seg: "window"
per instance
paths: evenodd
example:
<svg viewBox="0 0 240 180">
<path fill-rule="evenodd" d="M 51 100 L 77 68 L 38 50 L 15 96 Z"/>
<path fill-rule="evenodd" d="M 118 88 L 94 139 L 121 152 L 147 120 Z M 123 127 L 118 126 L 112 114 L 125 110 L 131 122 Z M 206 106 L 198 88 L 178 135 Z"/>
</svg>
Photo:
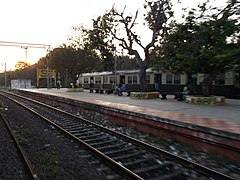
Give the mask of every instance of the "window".
<svg viewBox="0 0 240 180">
<path fill-rule="evenodd" d="M 95 83 L 97 84 L 101 84 L 101 77 L 95 77 Z"/>
<path fill-rule="evenodd" d="M 179 74 L 167 74 L 166 77 L 166 84 L 180 84 L 180 79 L 181 79 Z"/>
<path fill-rule="evenodd" d="M 103 76 L 103 83 L 106 84 L 108 83 L 108 77 L 107 76 Z"/>
<path fill-rule="evenodd" d="M 89 78 L 85 77 L 84 78 L 84 84 L 88 84 L 89 82 Z"/>
<path fill-rule="evenodd" d="M 114 82 L 115 77 L 111 76 L 110 79 L 110 84 L 113 84 Z"/>
<path fill-rule="evenodd" d="M 222 73 L 222 74 L 217 75 L 215 80 L 215 84 L 218 85 L 224 85 L 225 83 L 225 74 Z"/>
<path fill-rule="evenodd" d="M 180 75 L 176 74 L 174 74 L 174 84 L 180 84 Z"/>
<path fill-rule="evenodd" d="M 166 77 L 166 84 L 172 84 L 172 74 L 167 74 Z"/>
<path fill-rule="evenodd" d="M 128 84 L 133 84 L 132 76 L 128 76 Z"/>
<path fill-rule="evenodd" d="M 137 84 L 137 76 L 135 76 L 137 75 L 133 76 L 133 84 Z"/>
<path fill-rule="evenodd" d="M 128 76 L 128 84 L 137 84 L 137 76 L 135 75 L 131 76 Z"/>
</svg>

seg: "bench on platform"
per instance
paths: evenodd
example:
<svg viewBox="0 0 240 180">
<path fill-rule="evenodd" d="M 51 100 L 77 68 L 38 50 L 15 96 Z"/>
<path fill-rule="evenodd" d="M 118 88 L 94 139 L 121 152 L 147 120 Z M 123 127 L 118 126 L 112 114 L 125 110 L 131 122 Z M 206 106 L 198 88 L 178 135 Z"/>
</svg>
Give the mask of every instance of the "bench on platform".
<svg viewBox="0 0 240 180">
<path fill-rule="evenodd" d="M 112 85 L 110 84 L 103 84 L 101 89 L 99 90 L 100 94 L 103 94 L 105 92 L 107 94 L 112 94 L 114 90 L 113 88 L 112 90 Z"/>
<path fill-rule="evenodd" d="M 90 86 L 93 86 L 89 88 L 91 94 L 92 93 L 95 91 L 95 93 L 99 93 L 101 88 L 100 84 L 94 84 Z"/>
<path fill-rule="evenodd" d="M 167 95 L 174 95 L 174 99 L 177 99 L 179 101 L 183 101 L 184 99 L 184 93 L 182 92 L 160 92 L 161 96 L 161 99 L 167 99 Z"/>
<path fill-rule="evenodd" d="M 141 88 L 139 84 L 126 84 L 126 91 L 124 92 L 127 92 L 127 96 L 130 96 L 131 94 L 131 92 L 141 92 Z"/>
</svg>

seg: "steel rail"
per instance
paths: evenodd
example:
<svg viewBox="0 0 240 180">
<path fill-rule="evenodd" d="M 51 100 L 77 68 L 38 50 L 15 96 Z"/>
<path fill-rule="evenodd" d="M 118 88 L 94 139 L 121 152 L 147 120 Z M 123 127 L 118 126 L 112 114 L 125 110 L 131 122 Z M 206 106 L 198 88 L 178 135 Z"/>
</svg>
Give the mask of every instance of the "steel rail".
<svg viewBox="0 0 240 180">
<path fill-rule="evenodd" d="M 12 132 L 11 128 L 6 120 L 3 116 L 1 112 L 0 114 L 0 117 L 3 121 L 6 127 L 8 132 L 12 139 L 17 150 L 17 152 L 22 160 L 23 164 L 28 175 L 28 178 L 33 180 L 37 180 L 38 178 L 36 174 L 35 172 L 34 174 L 34 171 L 30 162 L 25 154 L 23 150 L 19 144 L 17 140 L 17 139 Z"/>
<path fill-rule="evenodd" d="M 47 118 L 43 116 L 37 112 L 21 103 L 9 97 L 2 94 L 1 95 L 7 98 L 17 104 L 24 108 L 35 115 L 36 115 L 49 123 L 53 126 L 61 131 L 66 135 L 71 138 L 72 138 L 77 142 L 84 146 L 85 147 L 97 156 L 98 158 L 103 160 L 105 164 L 106 164 L 117 172 L 125 178 L 133 180 L 143 180 L 143 178 L 142 178 L 130 170 L 120 164 L 104 154 L 95 148 L 78 138 L 67 131 L 58 125 Z"/>
<path fill-rule="evenodd" d="M 217 179 L 225 179 L 234 180 L 235 178 L 229 176 L 221 173 L 209 168 L 196 163 L 175 155 L 162 149 L 160 149 L 154 146 L 130 137 L 118 132 L 114 131 L 92 122 L 82 117 L 77 116 L 65 111 L 51 106 L 35 100 L 22 96 L 12 93 L 6 92 L 14 96 L 25 99 L 44 106 L 58 111 L 62 113 L 64 113 L 70 116 L 77 118 L 104 130 L 104 131 L 112 134 L 123 139 L 143 148 L 152 152 L 156 154 L 165 156 L 168 159 L 175 162 L 180 164 L 185 167 L 188 168 L 192 169 L 201 174 L 205 176 L 210 177 Z"/>
</svg>

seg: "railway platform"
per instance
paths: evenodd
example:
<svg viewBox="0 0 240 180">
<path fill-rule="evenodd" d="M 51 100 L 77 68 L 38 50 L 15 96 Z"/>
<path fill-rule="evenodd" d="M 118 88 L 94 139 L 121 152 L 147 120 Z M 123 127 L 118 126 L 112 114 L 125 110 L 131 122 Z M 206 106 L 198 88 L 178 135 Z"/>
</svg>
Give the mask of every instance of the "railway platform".
<svg viewBox="0 0 240 180">
<path fill-rule="evenodd" d="M 240 100 L 230 99 L 225 99 L 225 104 L 219 105 L 206 105 L 190 104 L 183 101 L 178 101 L 170 97 L 166 100 L 159 99 L 133 99 L 127 96 L 127 94 L 120 96 L 112 94 L 107 94 L 91 93 L 87 90 L 83 92 L 67 92 L 67 89 L 62 88 L 60 89 L 25 89 L 19 90 L 27 96 L 54 97 L 59 103 L 70 104 L 81 109 L 88 109 L 93 112 L 98 112 L 106 116 L 117 123 L 124 124 L 158 136 L 163 136 L 187 143 L 200 149 L 206 151 L 218 152 L 225 155 L 234 160 L 238 159 L 237 161 L 240 163 L 240 113 Z"/>
<path fill-rule="evenodd" d="M 181 101 L 177 101 L 170 97 L 166 100 L 156 99 L 132 99 L 126 95 L 122 96 L 94 93 L 89 93 L 89 91 L 79 92 L 67 92 L 67 89 L 63 88 L 59 89 L 46 89 L 24 89 L 22 90 L 64 97 L 85 102 L 92 103 L 103 106 L 108 106 L 112 108 L 140 113 L 148 115 L 157 116 L 167 119 L 178 121 L 181 121 L 188 124 L 193 124 L 205 127 L 210 127 L 212 128 L 235 133 L 240 134 L 240 100 L 232 99 L 226 99 L 224 105 L 203 105 L 189 104 L 185 102 Z"/>
</svg>

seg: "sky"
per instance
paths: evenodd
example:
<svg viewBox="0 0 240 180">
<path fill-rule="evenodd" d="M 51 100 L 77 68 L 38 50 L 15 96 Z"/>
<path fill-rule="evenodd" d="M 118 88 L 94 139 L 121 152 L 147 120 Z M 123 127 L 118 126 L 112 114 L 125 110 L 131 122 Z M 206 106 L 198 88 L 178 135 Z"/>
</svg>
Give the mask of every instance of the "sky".
<svg viewBox="0 0 240 180">
<path fill-rule="evenodd" d="M 71 34 L 71 29 L 73 26 L 82 25 L 88 28 L 91 28 L 92 20 L 103 14 L 112 7 L 114 3 L 116 8 L 120 10 L 126 5 L 128 12 L 135 12 L 138 8 L 142 8 L 145 0 L 6 0 L 2 0 L 0 3 L 0 41 L 30 43 L 51 45 L 51 49 L 68 42 L 67 41 L 67 37 Z M 15 64 L 19 61 L 26 61 L 26 49 L 19 47 L 0 46 L 0 71 L 4 71 L 4 63 L 7 63 L 7 70 L 14 70 Z M 32 64 L 38 61 L 40 57 L 44 57 L 47 53 L 47 49 L 41 48 L 27 48 L 27 61 Z M 185 7 L 190 1 L 191 5 L 198 1 L 184 0 Z M 225 0 L 217 0 L 221 2 Z"/>
<path fill-rule="evenodd" d="M 4 1 L 4 0 L 0 2 L 0 41 L 29 43 L 48 44 L 53 48 L 67 42 L 67 38 L 71 33 L 71 27 L 82 24 L 86 27 L 91 27 L 92 22 L 91 20 L 104 13 L 111 8 L 114 3 L 118 6 L 122 7 L 123 4 L 134 6 L 139 5 L 138 0 L 131 1 L 129 0 L 10 0 Z M 8 70 L 12 69 L 13 70 L 17 61 L 26 61 L 26 52 L 24 48 L 18 47 L 0 46 L 0 71 L 4 69 L 3 64 L 6 63 Z M 38 61 L 40 57 L 46 56 L 47 50 L 42 48 L 28 48 L 27 52 L 28 62 L 33 63 Z"/>
</svg>

